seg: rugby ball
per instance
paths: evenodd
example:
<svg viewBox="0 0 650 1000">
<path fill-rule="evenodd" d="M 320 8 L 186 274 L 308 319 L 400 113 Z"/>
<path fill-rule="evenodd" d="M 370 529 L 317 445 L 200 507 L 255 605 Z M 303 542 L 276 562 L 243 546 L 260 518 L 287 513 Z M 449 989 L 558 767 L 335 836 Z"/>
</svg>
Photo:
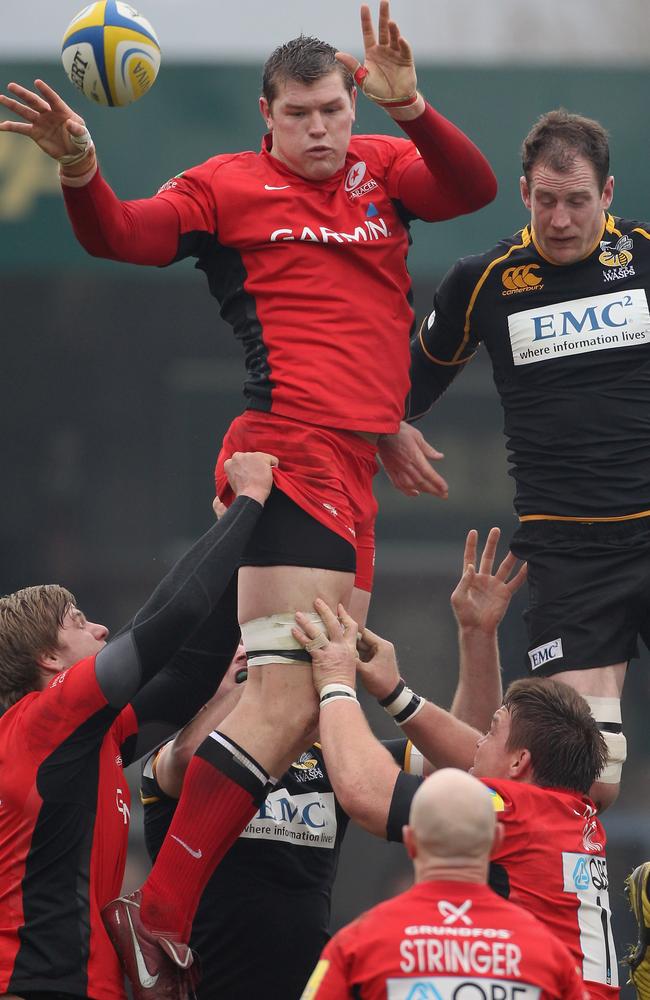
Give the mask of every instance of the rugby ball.
<svg viewBox="0 0 650 1000">
<path fill-rule="evenodd" d="M 76 15 L 65 32 L 62 44 L 62 62 L 69 79 L 89 100 L 105 106 L 124 106 L 141 98 L 154 83 L 160 66 L 160 46 L 152 25 L 130 5 L 120 0 L 100 0 L 87 6 Z"/>
</svg>

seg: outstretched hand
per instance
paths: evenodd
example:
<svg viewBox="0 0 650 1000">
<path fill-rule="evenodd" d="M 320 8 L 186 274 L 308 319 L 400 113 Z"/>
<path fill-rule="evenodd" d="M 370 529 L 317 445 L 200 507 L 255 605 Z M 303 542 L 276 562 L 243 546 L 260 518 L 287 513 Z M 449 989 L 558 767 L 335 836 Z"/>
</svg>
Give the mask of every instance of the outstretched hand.
<svg viewBox="0 0 650 1000">
<path fill-rule="evenodd" d="M 73 136 L 80 138 L 86 134 L 85 120 L 65 103 L 58 93 L 38 78 L 35 83 L 38 93 L 29 90 L 16 83 L 9 83 L 7 88 L 16 98 L 0 93 L 0 104 L 25 121 L 17 121 L 7 120 L 0 122 L 0 131 L 12 132 L 24 135 L 31 139 L 47 154 L 56 160 L 79 153 L 79 145 L 74 143 Z"/>
<path fill-rule="evenodd" d="M 364 47 L 364 60 L 363 67 L 352 54 L 341 52 L 336 53 L 336 59 L 349 69 L 364 93 L 372 99 L 380 101 L 402 100 L 410 97 L 416 93 L 417 79 L 412 51 L 407 41 L 401 36 L 399 28 L 395 21 L 391 20 L 388 0 L 380 0 L 378 26 L 376 37 L 369 5 L 361 5 L 361 24 Z"/>
<path fill-rule="evenodd" d="M 462 576 L 451 596 L 452 609 L 460 628 L 488 633 L 494 632 L 503 618 L 513 596 L 523 584 L 527 575 L 527 564 L 523 563 L 515 574 L 511 575 L 516 568 L 517 559 L 510 551 L 493 574 L 493 566 L 501 531 L 494 526 L 489 532 L 477 571 L 477 556 L 478 533 L 473 529 L 468 533 L 465 545 Z"/>
</svg>

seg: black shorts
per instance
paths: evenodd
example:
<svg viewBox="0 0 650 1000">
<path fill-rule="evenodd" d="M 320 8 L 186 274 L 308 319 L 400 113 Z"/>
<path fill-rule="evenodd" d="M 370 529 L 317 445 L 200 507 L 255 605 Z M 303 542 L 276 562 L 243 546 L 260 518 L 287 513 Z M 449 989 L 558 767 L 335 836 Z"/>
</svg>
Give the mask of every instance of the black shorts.
<svg viewBox="0 0 650 1000">
<path fill-rule="evenodd" d="M 650 517 L 641 519 L 604 523 L 583 523 L 548 521 L 522 522 L 512 539 L 511 548 L 516 557 L 528 561 L 529 607 L 524 614 L 529 640 L 527 666 L 534 674 L 548 676 L 567 670 L 605 666 L 627 661 L 639 655 L 638 636 L 650 647 Z"/>
<path fill-rule="evenodd" d="M 356 553 L 353 545 L 315 519 L 274 485 L 264 506 L 264 510 L 245 549 L 241 562 L 243 566 L 275 566 L 280 565 L 321 568 L 353 573 L 356 569 Z"/>
</svg>

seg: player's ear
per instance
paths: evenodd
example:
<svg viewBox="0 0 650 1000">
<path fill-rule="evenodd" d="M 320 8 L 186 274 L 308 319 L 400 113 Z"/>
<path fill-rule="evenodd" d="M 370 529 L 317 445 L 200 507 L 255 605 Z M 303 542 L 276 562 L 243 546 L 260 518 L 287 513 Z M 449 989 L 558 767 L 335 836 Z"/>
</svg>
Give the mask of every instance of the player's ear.
<svg viewBox="0 0 650 1000">
<path fill-rule="evenodd" d="M 508 777 L 513 780 L 532 780 L 532 761 L 530 751 L 526 748 L 516 750 L 511 759 Z"/>
<path fill-rule="evenodd" d="M 64 668 L 63 664 L 56 653 L 39 654 L 39 656 L 35 659 L 40 670 L 46 677 L 47 681 L 51 680 L 53 675 L 61 672 Z"/>
<path fill-rule="evenodd" d="M 528 182 L 525 176 L 520 176 L 520 192 L 522 200 L 526 208 L 530 210 L 531 208 L 530 189 L 528 183 Z"/>
<path fill-rule="evenodd" d="M 601 197 L 601 206 L 605 211 L 609 208 L 613 200 L 614 188 L 614 178 L 611 174 L 606 180 Z"/>
<path fill-rule="evenodd" d="M 272 129 L 272 118 L 269 104 L 267 100 L 264 96 L 260 96 L 259 101 L 259 109 L 262 116 L 268 129 Z"/>
<path fill-rule="evenodd" d="M 403 842 L 408 855 L 411 860 L 414 860 L 417 855 L 417 846 L 412 827 L 405 825 L 402 828 Z"/>
</svg>

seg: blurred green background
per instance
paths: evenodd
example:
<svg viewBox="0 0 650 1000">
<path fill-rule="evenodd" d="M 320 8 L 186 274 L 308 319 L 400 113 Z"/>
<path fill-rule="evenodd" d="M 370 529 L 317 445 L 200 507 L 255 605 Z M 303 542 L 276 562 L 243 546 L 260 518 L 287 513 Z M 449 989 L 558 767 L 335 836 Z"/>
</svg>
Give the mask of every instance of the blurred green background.
<svg viewBox="0 0 650 1000">
<path fill-rule="evenodd" d="M 1 447 L 0 590 L 5 593 L 31 583 L 57 581 L 71 588 L 89 617 L 117 628 L 130 617 L 176 555 L 211 522 L 212 469 L 222 435 L 241 405 L 242 358 L 201 275 L 187 262 L 160 271 L 91 260 L 76 243 L 65 217 L 55 165 L 22 137 L 1 134 L 0 143 Z M 502 554 L 514 524 L 501 429 L 502 417 L 486 359 L 479 356 L 420 427 L 446 457 L 440 468 L 450 483 L 450 500 L 408 499 L 395 492 L 381 473 L 376 484 L 380 505 L 376 592 L 368 624 L 396 642 L 404 672 L 416 689 L 448 705 L 456 675 L 455 632 L 448 599 L 458 576 L 466 530 L 498 524 L 503 530 Z M 650 69 L 519 66 L 515 69 L 440 66 L 419 68 L 419 85 L 435 106 L 465 130 L 489 157 L 501 185 L 497 201 L 476 215 L 438 225 L 414 224 L 411 263 L 417 313 L 426 311 L 437 282 L 456 257 L 485 248 L 524 224 L 527 218 L 518 196 L 519 144 L 535 117 L 557 105 L 598 118 L 611 131 L 612 165 L 617 181 L 613 210 L 620 215 L 650 220 L 647 178 L 650 126 L 647 111 Z M 209 65 L 169 64 L 147 98 L 127 109 L 104 109 L 81 103 L 58 64 L 0 63 L 0 80 L 27 83 L 42 75 L 87 117 L 105 176 L 122 198 L 146 197 L 171 176 L 213 154 L 259 147 L 263 126 L 257 110 L 259 71 L 249 64 Z M 634 934 L 621 893 L 624 874 L 650 855 L 648 709 L 650 702 L 648 655 L 630 667 L 623 707 L 629 751 L 621 800 L 604 819 L 610 840 L 610 885 L 619 953 Z M 350 830 L 335 895 L 334 926 L 401 886 L 410 873 L 402 851 Z M 512 608 L 501 632 L 505 681 L 524 673 L 523 596 Z M 383 113 L 361 100 L 357 124 L 359 132 L 399 131 Z M 135 807 L 130 878 L 135 885 L 141 878 L 139 815 Z M 394 735 L 392 723 L 373 705 L 367 707 L 378 734 Z"/>
</svg>

